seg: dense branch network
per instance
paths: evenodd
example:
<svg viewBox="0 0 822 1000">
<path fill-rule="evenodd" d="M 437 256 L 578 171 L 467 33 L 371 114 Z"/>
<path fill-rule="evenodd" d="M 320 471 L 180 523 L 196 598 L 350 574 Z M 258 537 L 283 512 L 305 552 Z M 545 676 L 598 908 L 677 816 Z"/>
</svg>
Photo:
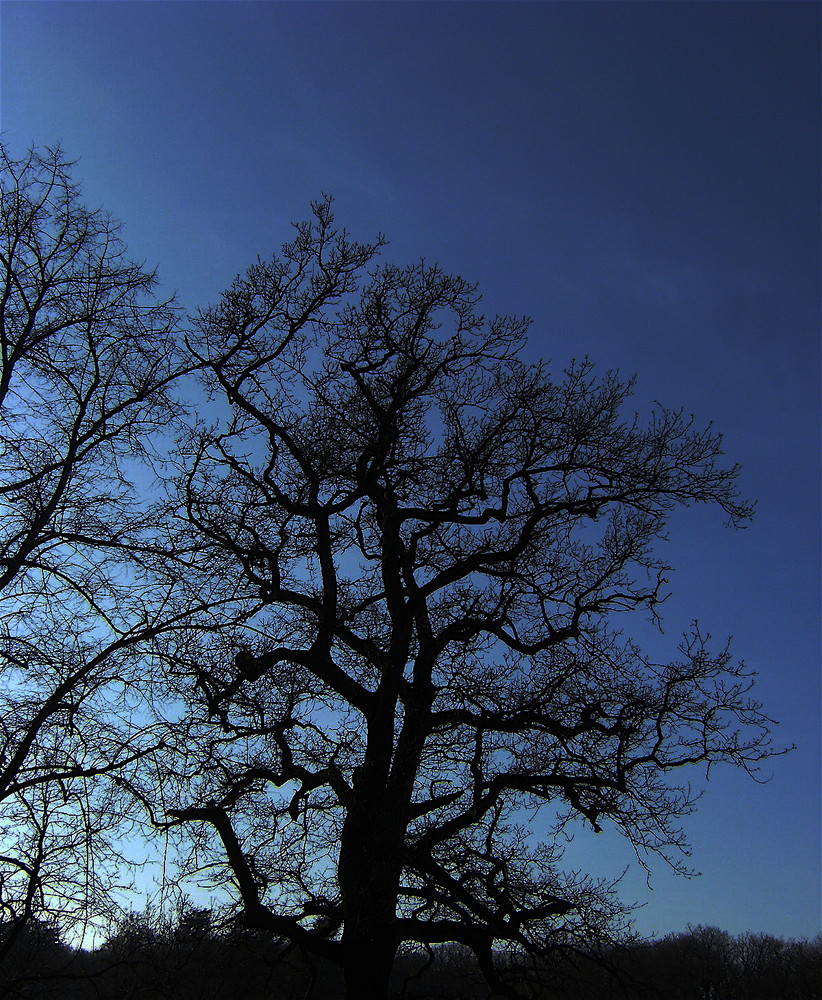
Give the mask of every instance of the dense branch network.
<svg viewBox="0 0 822 1000">
<path fill-rule="evenodd" d="M 150 584 L 136 553 L 147 547 L 148 499 L 138 500 L 135 481 L 156 437 L 179 410 L 170 386 L 186 366 L 175 346 L 176 310 L 153 297 L 154 276 L 128 259 L 116 225 L 104 213 L 87 210 L 71 177 L 72 166 L 59 149 L 33 150 L 17 161 L 4 147 L 0 151 L 0 843 L 0 960 L 6 955 L 27 923 L 38 917 L 82 925 L 111 911 L 111 888 L 117 884 L 118 840 L 127 833 L 131 808 L 120 791 L 161 739 L 140 719 L 139 662 L 161 628 L 163 589 Z"/>
<path fill-rule="evenodd" d="M 522 356 L 527 320 L 481 316 L 475 287 L 424 263 L 365 271 L 380 244 L 358 245 L 335 226 L 327 200 L 278 257 L 254 265 L 196 324 L 187 343 L 210 391 L 224 400 L 230 415 L 222 426 L 193 426 L 178 455 L 177 502 L 168 511 L 179 525 L 178 550 L 187 552 L 187 600 L 225 601 L 233 616 L 205 612 L 169 655 L 176 692 L 191 705 L 179 754 L 165 775 L 169 825 L 211 828 L 247 921 L 343 964 L 351 997 L 380 980 L 401 943 L 459 941 L 474 949 L 491 986 L 505 990 L 493 958 L 500 942 L 530 952 L 606 931 L 620 911 L 607 887 L 562 872 L 554 832 L 571 817 L 619 829 L 641 853 L 660 852 L 673 862 L 684 841 L 676 823 L 692 806 L 687 790 L 669 783 L 673 769 L 724 760 L 752 770 L 769 751 L 765 717 L 749 696 L 750 674 L 694 629 L 672 663 L 656 664 L 612 627 L 615 613 L 645 609 L 653 615 L 664 591 L 666 567 L 653 548 L 673 510 L 692 503 L 713 503 L 734 523 L 752 513 L 735 491 L 736 469 L 720 465 L 721 439 L 677 411 L 658 408 L 646 424 L 623 415 L 632 387 L 612 373 L 598 379 L 588 361 L 573 364 L 558 382 Z M 523 808 L 542 809 L 544 837 L 539 843 L 520 823 Z M 356 977 L 366 955 L 370 985 Z"/>
</svg>

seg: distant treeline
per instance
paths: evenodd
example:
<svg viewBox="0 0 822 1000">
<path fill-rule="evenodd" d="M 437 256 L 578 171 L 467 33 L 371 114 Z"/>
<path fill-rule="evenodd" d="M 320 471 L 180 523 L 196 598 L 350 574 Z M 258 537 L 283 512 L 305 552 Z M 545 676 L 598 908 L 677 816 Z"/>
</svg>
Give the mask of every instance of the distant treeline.
<svg viewBox="0 0 822 1000">
<path fill-rule="evenodd" d="M 209 910 L 189 910 L 172 920 L 136 913 L 124 919 L 107 941 L 95 950 L 77 950 L 64 943 L 54 927 L 43 923 L 30 925 L 17 936 L 1 968 L 0 998 L 33 998 L 56 997 L 71 1000 L 339 1000 L 344 984 L 335 969 L 311 960 L 271 938 L 216 926 Z M 697 926 L 654 942 L 639 943 L 595 955 L 576 952 L 558 953 L 538 967 L 522 964 L 513 956 L 499 956 L 512 996 L 543 1000 L 654 1000 L 822 1000 L 822 934 L 814 940 L 785 941 L 762 933 L 735 937 L 717 928 Z M 442 946 L 430 954 L 401 954 L 395 967 L 392 995 L 437 1000 L 476 1000 L 489 997 L 470 955 L 456 946 Z"/>
</svg>

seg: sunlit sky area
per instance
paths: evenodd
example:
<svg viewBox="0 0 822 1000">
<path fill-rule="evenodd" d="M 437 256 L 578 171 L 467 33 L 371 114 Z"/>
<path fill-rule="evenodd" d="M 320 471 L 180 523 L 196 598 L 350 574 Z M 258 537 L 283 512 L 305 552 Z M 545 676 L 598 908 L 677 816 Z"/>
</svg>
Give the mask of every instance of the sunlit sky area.
<svg viewBox="0 0 822 1000">
<path fill-rule="evenodd" d="M 568 848 L 568 864 L 610 877 L 629 867 L 622 894 L 645 904 L 636 914 L 637 929 L 660 935 L 696 924 L 806 938 L 820 932 L 820 4 L 801 2 L 451 2 L 4 2 L 0 10 L 2 57 L 1 129 L 12 152 L 59 141 L 77 165 L 87 201 L 123 220 L 131 255 L 158 267 L 162 283 L 189 308 L 207 304 L 257 257 L 272 254 L 323 191 L 335 195 L 338 220 L 360 239 L 387 234 L 385 258 L 402 264 L 424 257 L 480 283 L 487 312 L 533 316 L 529 353 L 561 369 L 587 354 L 602 368 L 638 374 L 637 409 L 656 401 L 683 408 L 724 432 L 728 460 L 742 464 L 742 491 L 758 501 L 757 517 L 744 532 L 726 528 L 716 510 L 694 509 L 675 518 L 664 554 L 675 568 L 661 636 L 637 624 L 655 657 L 673 657 L 681 631 L 695 618 L 718 639 L 733 635 L 735 652 L 760 672 L 758 693 L 779 725 L 775 741 L 798 749 L 769 763 L 764 786 L 728 769 L 692 775 L 706 793 L 686 826 L 700 878 L 687 880 L 655 866 L 650 881 L 614 831 L 581 836 Z"/>
</svg>

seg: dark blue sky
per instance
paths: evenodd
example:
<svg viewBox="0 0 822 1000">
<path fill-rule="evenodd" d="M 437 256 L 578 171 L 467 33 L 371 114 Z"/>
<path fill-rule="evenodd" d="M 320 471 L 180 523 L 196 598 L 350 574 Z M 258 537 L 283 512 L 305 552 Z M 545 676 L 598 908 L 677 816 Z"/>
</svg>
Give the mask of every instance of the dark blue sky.
<svg viewBox="0 0 822 1000">
<path fill-rule="evenodd" d="M 676 567 L 663 637 L 651 639 L 655 653 L 672 653 L 680 630 L 695 616 L 717 637 L 734 634 L 736 652 L 760 671 L 760 695 L 781 725 L 776 737 L 800 749 L 773 763 L 773 780 L 763 788 L 730 771 L 713 773 L 699 811 L 687 825 L 701 879 L 685 882 L 658 870 L 648 891 L 641 871 L 626 876 L 625 894 L 648 902 L 637 918 L 640 930 L 663 933 L 697 923 L 807 937 L 820 931 L 820 205 L 820 5 L 813 3 L 591 3 L 33 2 L 6 0 L 2 5 L 2 130 L 13 151 L 58 140 L 77 158 L 88 201 L 123 219 L 132 253 L 160 266 L 161 277 L 190 307 L 210 301 L 257 256 L 272 253 L 321 191 L 336 195 L 338 217 L 358 238 L 387 233 L 386 257 L 402 263 L 424 256 L 481 283 L 487 310 L 534 316 L 530 351 L 561 367 L 580 355 L 639 376 L 637 406 L 655 399 L 685 408 L 725 432 L 728 459 L 743 463 L 743 491 L 759 501 L 758 517 L 746 532 L 727 531 L 716 513 L 699 509 L 676 517 L 666 555 Z M 578 840 L 568 852 L 573 863 L 611 874 L 632 861 L 630 852 L 603 837 Z"/>
</svg>

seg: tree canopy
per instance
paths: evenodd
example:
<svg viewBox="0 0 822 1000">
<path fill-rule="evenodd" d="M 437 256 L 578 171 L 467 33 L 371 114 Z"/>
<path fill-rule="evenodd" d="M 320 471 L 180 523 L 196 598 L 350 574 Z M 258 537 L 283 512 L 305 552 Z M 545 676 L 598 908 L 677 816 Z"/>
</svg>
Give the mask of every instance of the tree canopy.
<svg viewBox="0 0 822 1000">
<path fill-rule="evenodd" d="M 0 147 L 0 856 L 0 959 L 29 920 L 39 915 L 82 923 L 106 910 L 129 806 L 117 793 L 122 781 L 156 742 L 134 709 L 141 696 L 132 681 L 158 623 L 158 592 L 134 560 L 151 498 L 140 493 L 141 467 L 179 407 L 169 390 L 181 367 L 176 341 L 177 311 L 154 296 L 154 275 L 128 258 L 118 227 L 107 215 L 84 206 L 70 163 L 59 149 L 33 150 L 18 161 Z"/>
<path fill-rule="evenodd" d="M 561 869 L 558 832 L 572 817 L 620 831 L 641 853 L 658 852 L 676 864 L 684 842 L 677 822 L 693 805 L 688 785 L 671 780 L 682 766 L 726 760 L 751 770 L 768 750 L 766 721 L 749 695 L 751 674 L 693 628 L 670 663 L 654 663 L 614 627 L 617 612 L 657 610 L 667 569 L 655 547 L 671 511 L 692 503 L 714 504 L 734 524 L 752 514 L 735 487 L 737 470 L 721 463 L 721 438 L 678 411 L 658 407 L 646 422 L 624 410 L 633 386 L 612 372 L 598 378 L 588 360 L 574 363 L 558 378 L 523 357 L 528 320 L 481 315 L 476 287 L 423 261 L 407 267 L 371 264 L 380 242 L 362 246 L 335 227 L 328 199 L 277 256 L 257 263 L 195 321 L 187 341 L 208 390 L 226 411 L 225 422 L 193 426 L 177 456 L 175 552 L 186 552 L 184 602 L 227 600 L 231 616 L 201 615 L 167 659 L 187 705 L 182 759 L 166 777 L 171 823 L 207 825 L 218 842 L 218 880 L 232 879 L 248 926 L 264 928 L 344 967 L 349 997 L 382 995 L 399 945 L 458 942 L 474 950 L 491 988 L 507 989 L 493 965 L 500 944 L 534 954 L 611 934 L 619 927 L 620 906 L 608 887 Z"/>
<path fill-rule="evenodd" d="M 356 243 L 334 221 L 330 198 L 322 200 L 278 254 L 256 262 L 212 305 L 183 323 L 174 304 L 153 299 L 153 275 L 128 260 L 113 222 L 83 206 L 61 153 L 5 159 L 2 204 L 0 551 L 0 665 L 4 679 L 0 902 L 5 923 L 18 927 L 42 911 L 81 915 L 100 879 L 94 858 L 114 858 L 139 807 L 155 829 L 183 839 L 191 875 L 229 895 L 242 923 L 342 969 L 348 998 L 385 997 L 398 949 L 455 943 L 472 951 L 490 990 L 517 995 L 500 950 L 539 962 L 554 950 L 608 946 L 625 930 L 625 912 L 613 887 L 562 868 L 562 835 L 575 820 L 630 840 L 641 859 L 657 853 L 679 868 L 686 845 L 679 823 L 694 804 L 685 767 L 727 762 L 752 772 L 771 751 L 767 717 L 750 695 L 752 674 L 694 626 L 669 662 L 656 662 L 619 628 L 625 612 L 657 616 L 668 571 L 659 546 L 671 513 L 690 504 L 711 504 L 734 525 L 747 521 L 753 508 L 737 494 L 737 468 L 723 464 L 720 435 L 661 405 L 643 420 L 628 408 L 633 382 L 578 360 L 557 375 L 527 357 L 528 319 L 483 316 L 477 287 L 422 260 L 405 268 L 376 261 L 384 240 Z M 80 878 L 65 879 L 65 852 L 84 861 Z M 195 372 L 201 389 L 185 406 L 185 387 Z M 157 484 L 137 464 L 153 456 Z"/>
</svg>

